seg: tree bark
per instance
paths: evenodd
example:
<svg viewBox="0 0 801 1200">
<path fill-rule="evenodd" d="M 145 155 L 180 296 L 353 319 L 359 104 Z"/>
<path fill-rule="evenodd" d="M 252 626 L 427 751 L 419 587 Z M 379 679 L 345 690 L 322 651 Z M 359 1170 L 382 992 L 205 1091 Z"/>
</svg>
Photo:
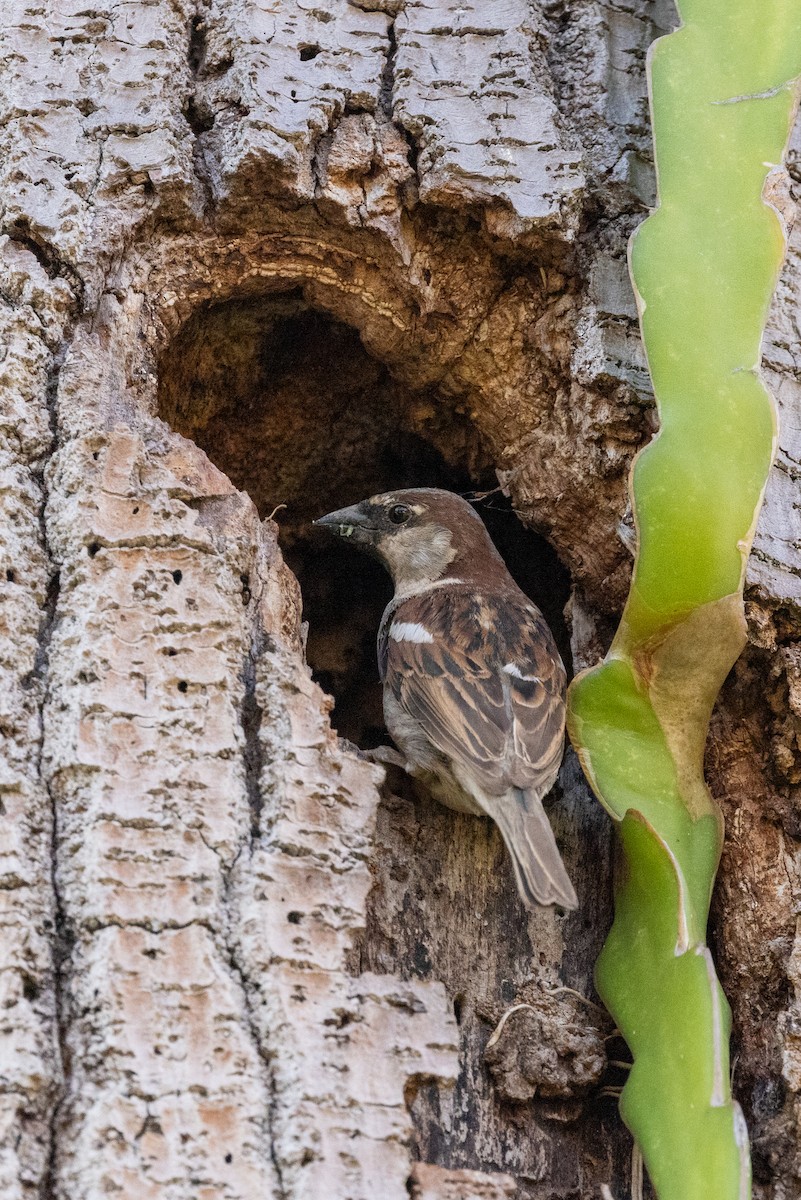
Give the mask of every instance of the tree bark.
<svg viewBox="0 0 801 1200">
<path fill-rule="evenodd" d="M 630 1141 L 615 1108 L 625 1052 L 592 990 L 592 966 L 612 917 L 613 834 L 569 750 L 549 809 L 582 905 L 576 914 L 523 911 L 495 828 L 449 811 L 357 753 L 384 740 L 372 639 L 390 586 L 374 565 L 314 537 L 310 518 L 385 488 L 418 484 L 492 491 L 481 510 L 518 580 L 543 607 L 574 670 L 604 653 L 625 598 L 631 564 L 627 468 L 656 425 L 625 263 L 626 238 L 655 199 L 643 61 L 648 43 L 676 20 L 668 0 L 495 0 L 491 5 L 451 0 L 223 0 L 41 5 L 14 0 L 3 29 L 0 522 L 3 585 L 0 819 L 0 1194 L 9 1200 L 313 1200 L 502 1200 L 551 1200 L 630 1195 Z M 781 407 L 782 435 L 749 573 L 750 642 L 716 709 L 706 768 L 729 830 L 713 911 L 712 943 L 734 1014 L 735 1092 L 751 1125 L 758 1200 L 801 1197 L 801 956 L 795 930 L 801 843 L 801 545 L 798 528 L 801 236 L 794 234 L 765 344 L 766 374 Z"/>
</svg>

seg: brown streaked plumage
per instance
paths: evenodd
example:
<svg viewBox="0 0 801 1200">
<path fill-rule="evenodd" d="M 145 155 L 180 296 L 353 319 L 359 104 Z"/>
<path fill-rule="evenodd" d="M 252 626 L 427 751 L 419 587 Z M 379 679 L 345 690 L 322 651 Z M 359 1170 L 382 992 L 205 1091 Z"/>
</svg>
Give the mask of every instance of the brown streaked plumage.
<svg viewBox="0 0 801 1200">
<path fill-rule="evenodd" d="M 376 496 L 316 521 L 380 556 L 394 578 L 395 595 L 385 611 L 378 637 L 379 668 L 384 685 L 384 707 L 388 730 L 404 754 L 406 770 L 426 783 L 437 799 L 457 810 L 489 815 L 498 824 L 512 859 L 519 890 L 525 902 L 575 907 L 577 902 L 541 802 L 556 778 L 563 752 L 565 713 L 565 671 L 543 615 L 514 583 L 479 517 L 464 499 L 439 489 L 409 489 Z"/>
</svg>

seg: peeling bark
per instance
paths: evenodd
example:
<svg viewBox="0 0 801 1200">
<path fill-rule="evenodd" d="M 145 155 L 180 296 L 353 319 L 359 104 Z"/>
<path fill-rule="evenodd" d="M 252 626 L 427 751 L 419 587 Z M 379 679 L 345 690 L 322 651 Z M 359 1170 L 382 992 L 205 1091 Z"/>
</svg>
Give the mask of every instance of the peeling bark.
<svg viewBox="0 0 801 1200">
<path fill-rule="evenodd" d="M 419 484 L 506 491 L 482 510 L 517 577 L 545 610 L 575 668 L 603 653 L 627 589 L 630 561 L 625 474 L 655 420 L 625 267 L 625 240 L 653 197 L 643 65 L 647 44 L 674 20 L 669 4 L 499 0 L 491 6 L 396 0 L 100 4 L 36 8 L 19 0 L 3 29 L 0 427 L 2 640 L 0 919 L 0 1193 L 11 1200 L 141 1197 L 525 1198 L 554 1200 L 628 1193 L 630 1143 L 614 1109 L 624 1051 L 594 999 L 591 968 L 611 918 L 611 835 L 569 752 L 550 807 L 583 906 L 576 915 L 524 914 L 490 823 L 453 815 L 356 753 L 384 737 L 371 645 L 388 584 L 372 566 L 314 541 L 308 519 L 384 487 Z M 717 955 L 735 1017 L 736 1091 L 752 1124 L 760 1200 L 801 1196 L 800 968 L 794 916 L 799 886 L 799 550 L 797 534 L 799 233 L 794 233 L 766 344 L 767 373 L 782 410 L 783 435 L 749 574 L 751 643 L 717 708 L 707 774 L 726 811 L 729 833 L 713 916 Z"/>
</svg>

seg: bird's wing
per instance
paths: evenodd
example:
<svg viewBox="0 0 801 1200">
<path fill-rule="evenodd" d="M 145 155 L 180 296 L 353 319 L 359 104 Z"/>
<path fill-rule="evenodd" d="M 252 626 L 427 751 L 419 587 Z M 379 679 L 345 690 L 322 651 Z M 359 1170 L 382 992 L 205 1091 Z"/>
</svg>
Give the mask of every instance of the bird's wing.
<svg viewBox="0 0 801 1200">
<path fill-rule="evenodd" d="M 564 734 L 564 670 L 548 627 L 536 607 L 517 591 L 491 595 L 457 587 L 435 590 L 406 600 L 391 613 L 380 634 L 379 657 L 387 686 L 402 709 L 419 724 L 431 744 L 466 773 L 486 794 L 499 795 L 514 787 L 544 793 L 552 783 L 561 759 Z"/>
</svg>

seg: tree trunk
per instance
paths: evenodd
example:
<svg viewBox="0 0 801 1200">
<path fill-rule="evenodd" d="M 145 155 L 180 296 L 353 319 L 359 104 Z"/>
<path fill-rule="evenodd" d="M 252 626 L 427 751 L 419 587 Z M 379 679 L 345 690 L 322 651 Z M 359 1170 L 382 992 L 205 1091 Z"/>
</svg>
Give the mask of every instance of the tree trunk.
<svg viewBox="0 0 801 1200">
<path fill-rule="evenodd" d="M 435 485 L 494 493 L 479 507 L 518 581 L 544 609 L 573 670 L 603 654 L 624 601 L 631 563 L 626 471 L 656 423 L 625 265 L 625 240 L 655 198 L 643 61 L 648 43 L 676 20 L 668 0 L 492 0 L 157 1 L 40 5 L 13 0 L 4 27 L 2 190 L 2 635 L 0 1194 L 6 1200 L 403 1200 L 560 1200 L 630 1194 L 630 1139 L 616 1113 L 626 1051 L 592 992 L 592 967 L 612 917 L 613 833 L 569 751 L 549 809 L 582 905 L 574 915 L 522 909 L 498 832 L 489 822 L 455 815 L 356 753 L 385 741 L 372 643 L 390 584 L 372 563 L 311 533 L 310 518 L 390 486 Z M 712 943 L 734 1014 L 735 1092 L 750 1120 L 759 1200 L 801 1197 L 801 953 L 795 941 L 795 898 L 801 885 L 801 717 L 798 316 L 801 239 L 794 237 L 765 345 L 767 374 L 783 412 L 783 435 L 749 573 L 750 642 L 717 707 L 706 767 L 729 830 L 713 913 Z"/>
</svg>

